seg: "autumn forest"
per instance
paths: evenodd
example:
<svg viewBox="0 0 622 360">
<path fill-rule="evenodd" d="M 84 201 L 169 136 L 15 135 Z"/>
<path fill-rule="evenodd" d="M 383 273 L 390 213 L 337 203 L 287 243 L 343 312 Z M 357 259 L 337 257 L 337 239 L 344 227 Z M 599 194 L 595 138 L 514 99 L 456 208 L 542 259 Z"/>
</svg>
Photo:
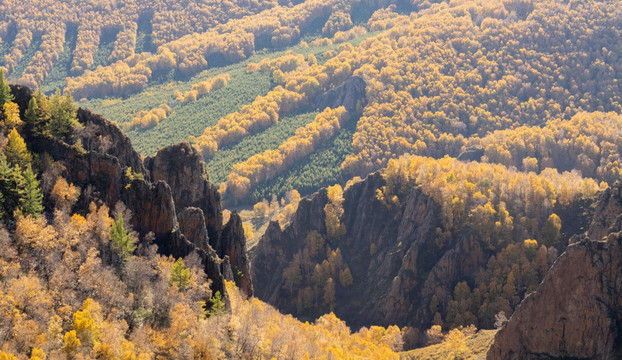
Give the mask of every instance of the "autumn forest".
<svg viewBox="0 0 622 360">
<path fill-rule="evenodd" d="M 618 0 L 304 0 L 178 0 L 172 1 L 6 0 L 0 7 L 0 359 L 222 359 L 352 359 L 473 359 L 486 354 L 494 338 L 526 297 L 537 291 L 560 256 L 594 225 L 600 198 L 614 189 L 622 174 L 622 3 Z"/>
</svg>

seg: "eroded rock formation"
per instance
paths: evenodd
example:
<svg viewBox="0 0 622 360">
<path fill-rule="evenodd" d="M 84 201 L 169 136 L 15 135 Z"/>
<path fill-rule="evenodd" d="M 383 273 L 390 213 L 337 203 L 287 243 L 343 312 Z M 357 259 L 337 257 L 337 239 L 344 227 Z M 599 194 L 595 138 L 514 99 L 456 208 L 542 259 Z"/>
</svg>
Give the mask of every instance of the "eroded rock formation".
<svg viewBox="0 0 622 360">
<path fill-rule="evenodd" d="M 588 233 L 589 239 L 598 240 L 613 232 L 618 232 L 622 230 L 621 222 L 620 220 L 622 213 L 622 184 L 619 183 L 614 186 L 606 189 L 601 196 L 595 207 L 594 214 Z"/>
<path fill-rule="evenodd" d="M 487 356 L 488 360 L 501 359 L 579 358 L 588 359 L 619 359 L 622 354 L 620 347 L 620 333 L 622 326 L 622 234 L 613 234 L 605 241 L 593 241 L 588 238 L 584 238 L 568 247 L 555 263 L 535 293 L 526 297 L 516 310 L 509 321 L 497 334 Z"/>
<path fill-rule="evenodd" d="M 210 185 L 203 158 L 187 141 L 160 149 L 153 158 L 146 158 L 144 162 L 154 181 L 170 184 L 173 199 L 177 210 L 181 212 L 189 208 L 199 209 L 204 215 L 204 224 L 199 226 L 206 226 L 208 238 L 200 240 L 197 231 L 190 231 L 194 221 L 184 214 L 182 230 L 183 235 L 192 233 L 192 242 L 196 244 L 208 244 L 221 259 L 228 255 L 234 278 L 239 287 L 244 290 L 247 295 L 252 295 L 249 264 L 246 255 L 246 243 L 241 220 L 236 212 L 232 214 L 227 224 L 223 228 L 220 195 L 215 185 Z"/>
<path fill-rule="evenodd" d="M 220 206 L 220 195 L 216 186 L 210 184 L 201 155 L 187 141 L 178 144 L 166 147 L 158 151 L 154 157 L 146 158 L 144 162 L 154 181 L 164 181 L 171 187 L 173 198 L 178 209 L 189 207 L 195 207 L 201 209 L 205 217 L 205 221 L 210 238 L 217 239 L 222 226 L 222 212 Z"/>
<path fill-rule="evenodd" d="M 622 359 L 622 236 L 620 225 L 622 184 L 619 183 L 603 192 L 596 206 L 593 221 L 586 235 L 576 237 L 561 256 L 555 262 L 536 292 L 526 297 L 516 310 L 508 322 L 496 335 L 492 346 L 487 355 L 487 359 L 553 359 L 557 358 L 590 359 Z"/>
<path fill-rule="evenodd" d="M 463 234 L 441 248 L 435 245 L 435 230 L 442 227 L 440 206 L 416 187 L 401 201 L 402 206 L 389 207 L 377 199 L 376 193 L 386 182 L 378 173 L 370 175 L 365 181 L 354 184 L 344 192 L 344 214 L 341 220 L 346 227 L 346 235 L 338 243 L 330 244 L 332 249 L 339 247 L 345 263 L 349 266 L 354 280 L 352 285 L 346 289 L 337 287 L 334 313 L 354 328 L 375 324 L 386 325 L 415 326 L 423 330 L 430 326 L 432 319 L 428 304 L 432 296 L 436 295 L 441 302 L 450 300 L 454 285 L 465 277 L 473 277 L 485 264 L 488 258 L 478 241 L 470 239 L 469 234 Z M 304 240 L 311 230 L 326 235 L 324 207 L 328 200 L 326 190 L 321 190 L 311 198 L 302 200 L 289 226 L 282 231 L 277 223 L 271 223 L 255 250 L 252 269 L 253 283 L 256 296 L 285 312 L 301 315 L 288 299 L 297 294 L 288 292 L 283 274 L 288 263 L 304 245 Z M 322 314 L 302 314 L 302 319 L 311 319 Z"/>
</svg>

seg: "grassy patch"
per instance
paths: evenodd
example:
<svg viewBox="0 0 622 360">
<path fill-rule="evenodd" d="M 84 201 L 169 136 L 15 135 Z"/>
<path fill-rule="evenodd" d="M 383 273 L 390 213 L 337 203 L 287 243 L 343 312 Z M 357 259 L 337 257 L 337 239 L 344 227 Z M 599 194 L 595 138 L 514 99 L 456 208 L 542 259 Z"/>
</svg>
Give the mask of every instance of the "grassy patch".
<svg viewBox="0 0 622 360">
<path fill-rule="evenodd" d="M 172 113 L 156 127 L 147 130 L 135 129 L 127 132 L 136 149 L 144 155 L 152 155 L 160 148 L 185 140 L 190 136 L 200 136 L 207 126 L 212 126 L 221 118 L 240 109 L 243 105 L 250 104 L 257 96 L 266 94 L 274 86 L 268 73 L 258 72 L 246 74 L 246 65 L 251 62 L 258 62 L 265 58 L 276 58 L 282 56 L 289 50 L 305 55 L 314 54 L 320 62 L 324 60 L 322 55 L 325 51 L 338 48 L 338 44 L 323 46 L 302 47 L 298 44 L 285 50 L 279 51 L 262 49 L 245 61 L 221 67 L 212 67 L 190 78 L 179 81 L 160 82 L 156 78 L 143 92 L 124 98 L 92 99 L 81 103 L 82 107 L 88 108 L 121 125 L 130 121 L 140 110 L 149 110 L 165 103 L 173 108 Z M 196 101 L 185 104 L 177 104 L 174 100 L 173 94 L 176 89 L 182 92 L 190 90 L 193 84 L 223 73 L 230 73 L 231 79 L 227 87 L 214 91 Z M 223 180 L 228 174 L 218 164 L 225 163 L 230 164 L 232 160 L 224 160 L 232 154 L 225 153 L 211 166 L 212 178 Z M 248 152 L 234 157 L 243 160 L 261 150 L 240 148 L 236 150 Z M 369 33 L 349 41 L 354 45 L 378 33 Z M 146 19 L 142 27 L 149 27 Z"/>
<path fill-rule="evenodd" d="M 238 110 L 244 105 L 250 103 L 259 95 L 265 95 L 271 88 L 270 78 L 264 73 L 246 74 L 245 69 L 224 67 L 208 71 L 209 76 L 200 76 L 187 83 L 175 86 L 175 82 L 158 86 L 152 90 L 118 103 L 131 109 L 137 109 L 131 103 L 143 103 L 150 104 L 143 109 L 150 109 L 158 106 L 163 103 L 175 105 L 173 94 L 174 90 L 187 91 L 195 83 L 223 72 L 227 72 L 232 76 L 227 87 L 216 90 L 194 102 L 172 106 L 173 110 L 171 114 L 156 127 L 145 130 L 137 129 L 127 132 L 139 151 L 146 155 L 154 153 L 162 147 L 186 140 L 190 136 L 200 136 L 206 127 L 214 125 L 219 119 L 230 113 Z M 131 111 L 122 113 L 123 122 L 130 120 L 138 112 Z"/>
<path fill-rule="evenodd" d="M 491 346 L 496 330 L 480 330 L 475 334 L 467 337 L 465 340 L 468 351 L 459 358 L 467 360 L 485 358 L 486 353 Z M 452 354 L 452 349 L 449 343 L 443 342 L 443 343 L 434 345 L 405 352 L 400 354 L 400 359 L 405 360 L 438 360 L 453 359 Z"/>
</svg>

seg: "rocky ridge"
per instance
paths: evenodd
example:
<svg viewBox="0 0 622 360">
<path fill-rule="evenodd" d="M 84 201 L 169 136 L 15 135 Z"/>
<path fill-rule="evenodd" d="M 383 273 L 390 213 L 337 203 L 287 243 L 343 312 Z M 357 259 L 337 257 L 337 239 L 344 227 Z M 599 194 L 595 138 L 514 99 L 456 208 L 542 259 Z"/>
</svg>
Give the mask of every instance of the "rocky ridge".
<svg viewBox="0 0 622 360">
<path fill-rule="evenodd" d="M 230 221 L 223 227 L 220 197 L 215 187 L 209 183 L 202 159 L 187 142 L 163 148 L 152 158 L 146 158 L 144 162 L 132 146 L 128 137 L 121 132 L 117 125 L 87 110 L 78 109 L 78 119 L 84 128 L 78 134 L 82 147 L 68 144 L 49 136 L 38 136 L 29 141 L 32 153 L 49 155 L 53 161 L 63 164 L 61 176 L 83 190 L 74 210 L 86 211 L 91 202 L 106 204 L 111 210 L 121 201 L 132 213 L 130 224 L 142 239 L 152 232 L 160 253 L 177 257 L 184 257 L 196 250 L 204 265 L 206 274 L 212 280 L 212 290 L 225 293 L 224 279 L 226 275 L 233 280 L 231 266 L 236 268 L 237 282 L 248 296 L 252 293 L 242 225 L 238 215 L 232 214 Z M 30 89 L 15 85 L 12 89 L 22 114 L 27 107 L 32 93 Z"/>
<path fill-rule="evenodd" d="M 210 184 L 203 159 L 196 149 L 186 142 L 182 142 L 162 149 L 153 158 L 146 158 L 144 162 L 154 182 L 163 181 L 171 186 L 172 197 L 179 212 L 184 215 L 177 219 L 182 232 L 193 244 L 208 244 L 220 258 L 228 258 L 232 267 L 234 278 L 239 287 L 243 289 L 247 295 L 252 295 L 249 263 L 246 256 L 246 243 L 243 231 L 242 222 L 236 211 L 232 213 L 227 224 L 223 227 L 220 195 L 216 186 Z M 207 239 L 203 232 L 203 228 L 207 230 Z"/>
<path fill-rule="evenodd" d="M 473 277 L 487 261 L 487 257 L 479 242 L 463 234 L 440 249 L 434 245 L 436 228 L 442 228 L 440 206 L 418 188 L 414 188 L 402 201 L 402 206 L 391 208 L 376 198 L 376 191 L 385 185 L 385 180 L 378 172 L 344 190 L 343 215 L 341 221 L 346 227 L 346 235 L 337 243 L 331 243 L 331 248 L 340 247 L 344 262 L 349 265 L 354 281 L 348 289 L 337 287 L 334 313 L 354 328 L 376 324 L 387 326 L 395 324 L 402 326 L 408 325 L 415 328 L 415 337 L 429 327 L 433 317 L 427 305 L 434 294 L 441 302 L 450 300 L 455 283 L 464 276 Z M 271 223 L 255 249 L 251 273 L 256 296 L 287 313 L 297 314 L 303 319 L 312 319 L 321 313 L 301 314 L 287 302 L 288 297 L 295 296 L 285 287 L 283 273 L 287 264 L 302 247 L 308 232 L 315 231 L 326 236 L 324 207 L 328 201 L 326 190 L 321 190 L 309 199 L 302 200 L 289 226 L 282 230 L 276 222 Z"/>
</svg>

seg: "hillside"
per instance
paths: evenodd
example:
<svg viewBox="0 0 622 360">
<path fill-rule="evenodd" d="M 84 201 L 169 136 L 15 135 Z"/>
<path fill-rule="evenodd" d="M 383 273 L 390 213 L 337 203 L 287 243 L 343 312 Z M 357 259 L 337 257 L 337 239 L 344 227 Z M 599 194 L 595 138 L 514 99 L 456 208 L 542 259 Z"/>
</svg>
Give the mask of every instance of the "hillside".
<svg viewBox="0 0 622 360">
<path fill-rule="evenodd" d="M 622 354 L 622 344 L 620 340 L 622 317 L 619 306 L 622 288 L 618 279 L 622 263 L 620 245 L 622 240 L 620 216 L 622 208 L 622 199 L 620 195 L 622 183 L 618 183 L 602 193 L 596 205 L 594 216 L 587 233 L 573 238 L 567 249 L 556 261 L 536 291 L 525 298 L 507 323 L 495 336 L 492 346 L 487 354 L 487 359 L 558 358 L 619 358 Z"/>
<path fill-rule="evenodd" d="M 472 333 L 469 329 L 455 330 L 445 335 L 441 343 L 432 345 L 418 349 L 400 353 L 400 359 L 405 360 L 439 360 L 461 358 L 461 359 L 470 360 L 482 359 L 489 347 L 496 332 L 493 330 L 482 330 L 476 333 Z"/>
<path fill-rule="evenodd" d="M 492 329 L 499 313 L 511 314 L 524 296 L 536 288 L 559 253 L 563 252 L 571 235 L 584 231 L 589 223 L 589 214 L 577 215 L 578 209 L 589 209 L 598 188 L 595 182 L 572 173 L 559 173 L 549 169 L 542 174 L 524 173 L 499 165 L 460 161 L 447 157 L 439 160 L 414 156 L 392 161 L 383 173 L 370 175 L 363 181 L 350 184 L 344 191 L 337 185 L 317 193 L 310 199 L 301 200 L 291 222 L 282 228 L 277 222 L 272 222 L 254 250 L 251 269 L 256 296 L 282 310 L 303 319 L 313 319 L 330 310 L 354 327 L 374 324 L 407 326 L 414 329 L 416 345 L 425 342 L 425 331 L 435 324 L 447 329 L 474 324 L 477 328 Z"/>
<path fill-rule="evenodd" d="M 49 98 L 19 86 L 8 91 L 0 82 L 0 100 L 4 101 L 0 130 L 1 243 L 0 266 L 0 329 L 4 335 L 0 356 L 8 359 L 88 357 L 121 358 L 352 358 L 474 358 L 486 352 L 494 335 L 493 355 L 508 349 L 506 332 L 516 331 L 518 314 L 500 331 L 479 330 L 467 322 L 485 327 L 500 308 L 515 303 L 544 277 L 536 301 L 549 301 L 551 279 L 571 276 L 566 285 L 590 295 L 610 281 L 608 267 L 616 267 L 615 235 L 610 246 L 598 242 L 586 251 L 609 252 L 603 262 L 597 262 L 593 287 L 575 287 L 575 278 L 562 267 L 580 268 L 586 255 L 577 255 L 586 245 L 585 240 L 570 246 L 547 274 L 548 266 L 573 232 L 586 230 L 595 238 L 619 230 L 618 215 L 622 210 L 619 185 L 603 192 L 596 205 L 594 218 L 582 216 L 584 228 L 562 217 L 559 226 L 554 211 L 564 214 L 593 200 L 598 185 L 587 177 L 547 170 L 540 175 L 498 165 L 411 156 L 390 162 L 386 171 L 350 185 L 344 192 L 338 185 L 319 192 L 311 200 L 303 199 L 285 232 L 273 222 L 258 247 L 256 262 L 279 240 L 275 259 L 294 259 L 284 271 L 285 290 L 291 291 L 307 280 L 333 284 L 332 293 L 323 288 L 323 305 L 303 296 L 299 316 L 318 316 L 313 324 L 303 323 L 248 295 L 252 290 L 245 267 L 245 242 L 239 217 L 234 212 L 224 224 L 219 195 L 210 183 L 200 156 L 187 142 L 163 148 L 152 158 L 141 159 L 115 124 L 75 106 L 69 97 L 58 95 Z M 419 305 L 406 296 L 418 290 L 427 299 L 425 288 L 436 289 L 431 302 L 415 312 L 426 318 L 434 307 L 444 326 L 455 329 L 443 333 L 441 326 L 432 326 L 424 334 L 411 326 L 363 326 L 355 333 L 332 312 L 319 316 L 326 308 L 344 313 L 342 286 L 360 297 L 360 271 L 370 264 L 368 275 L 381 274 L 376 283 L 381 292 L 392 268 L 400 267 L 389 294 L 414 309 Z M 370 304 L 350 302 L 354 309 L 372 305 L 385 318 L 363 320 L 400 323 L 398 314 L 404 306 L 380 306 L 372 293 L 364 296 Z M 448 284 L 462 279 L 454 277 L 477 268 L 485 265 L 472 292 L 467 281 L 460 281 L 452 291 Z M 301 250 L 286 237 L 312 227 Z M 258 290 L 262 287 L 265 261 L 252 269 Z M 431 346 L 401 353 L 404 343 L 415 344 L 424 339 Z M 433 266 L 422 292 L 415 277 L 425 276 L 429 265 Z M 317 261 L 311 280 L 299 272 Z M 437 255 L 442 255 L 438 263 L 418 264 Z M 565 347 L 561 355 L 586 354 Z M 513 244 L 527 232 L 535 238 Z M 339 274 L 338 281 L 313 278 Z M 611 348 L 610 342 L 597 348 L 598 354 Z M 354 318 L 348 322 L 359 328 L 363 322 Z M 487 300 L 482 304 L 475 301 L 480 295 Z M 452 296 L 447 305 L 441 294 Z M 393 231 L 401 241 L 393 244 Z M 502 295 L 491 289 L 502 286 Z M 447 203 L 446 194 L 457 196 Z M 362 255 L 350 262 L 352 253 Z M 542 354 L 560 354 L 546 349 Z M 394 262 L 403 256 L 403 264 Z"/>
<path fill-rule="evenodd" d="M 245 250 L 245 241 L 239 216 L 234 213 L 223 223 L 220 197 L 205 173 L 203 160 L 189 144 L 182 143 L 161 149 L 154 157 L 142 160 L 116 125 L 101 117 L 76 107 L 68 97 L 57 95 L 50 98 L 22 87 L 8 87 L 0 80 L 0 99 L 3 109 L 0 126 L 0 359 L 66 359 L 70 358 L 143 359 L 183 358 L 217 359 L 342 357 L 350 353 L 365 358 L 399 359 L 397 352 L 402 349 L 402 332 L 395 326 L 384 328 L 373 326 L 354 333 L 333 314 L 328 314 L 311 324 L 298 321 L 253 298 Z"/>
<path fill-rule="evenodd" d="M 450 358 L 576 358 L 615 357 L 621 354 L 619 296 L 622 166 L 622 0 L 178 0 L 166 1 L 8 0 L 0 3 L 0 249 L 0 359 L 133 358 Z"/>
<path fill-rule="evenodd" d="M 619 2 L 613 1 L 573 1 L 567 4 L 552 1 L 524 0 L 436 2 L 394 2 L 313 0 L 294 4 L 286 2 L 189 2 L 193 6 L 179 7 L 174 4 L 121 2 L 114 8 L 68 5 L 71 11 L 62 12 L 56 3 L 43 3 L 41 12 L 32 11 L 20 19 L 8 11 L 0 24 L 4 59 L 0 61 L 13 79 L 34 85 L 15 69 L 26 68 L 26 73 L 39 73 L 45 90 L 57 85 L 71 90 L 76 98 L 83 98 L 83 104 L 121 124 L 143 155 L 151 155 L 161 147 L 189 139 L 201 151 L 214 178 L 228 186 L 225 198 L 250 205 L 274 193 L 280 197 L 293 188 L 306 196 L 323 187 L 384 168 L 389 159 L 405 154 L 439 157 L 457 155 L 474 144 L 482 143 L 491 131 L 539 126 L 548 122 L 566 121 L 582 111 L 620 112 L 619 65 L 616 55 L 620 50 Z M 342 85 L 354 75 L 366 80 L 365 96 L 358 107 L 347 108 L 349 120 L 343 122 L 319 117 L 326 105 L 335 108 L 342 104 L 317 102 L 323 94 Z M 585 151 L 580 169 L 591 172 L 589 176 L 611 183 L 620 173 L 617 157 Z M 36 60 L 55 65 L 65 58 L 68 78 L 63 84 L 60 72 L 53 83 Z M 548 153 L 532 152 L 527 160 L 540 171 L 550 165 Z M 36 34 L 31 27 L 39 21 L 60 35 L 52 47 L 51 36 Z M 38 15 L 44 12 L 63 13 L 52 26 Z M 74 29 L 75 20 L 81 17 L 100 19 Z M 240 153 L 224 165 L 219 151 Z M 258 136 L 269 142 L 261 146 L 250 146 Z M 187 20 L 173 27 L 169 20 L 179 16 Z M 505 165 L 522 160 L 497 156 Z M 33 7 L 28 1 L 4 6 Z M 333 130 L 312 134 L 329 125 Z M 86 64 L 69 66 L 78 58 Z M 226 75 L 227 81 L 214 80 Z M 301 116 L 309 120 L 296 122 Z"/>
</svg>

